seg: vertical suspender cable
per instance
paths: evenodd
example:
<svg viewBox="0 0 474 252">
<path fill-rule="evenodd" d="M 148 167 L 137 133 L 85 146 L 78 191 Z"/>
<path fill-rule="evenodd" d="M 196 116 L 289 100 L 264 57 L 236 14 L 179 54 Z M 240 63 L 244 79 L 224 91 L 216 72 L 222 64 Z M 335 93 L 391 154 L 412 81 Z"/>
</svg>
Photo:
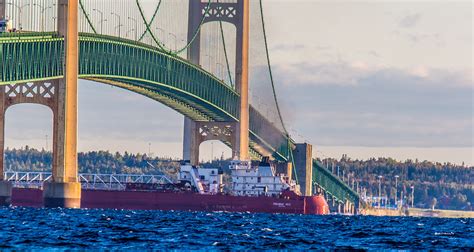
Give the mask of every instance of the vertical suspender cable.
<svg viewBox="0 0 474 252">
<path fill-rule="evenodd" d="M 268 69 L 269 72 L 272 89 L 273 95 L 277 110 L 279 118 L 283 128 L 285 134 L 287 138 L 287 144 L 289 157 L 291 161 L 294 168 L 293 171 L 294 169 L 295 180 L 298 182 L 295 163 L 294 162 L 293 154 L 291 148 L 291 146 L 290 137 L 285 125 L 280 108 L 277 97 L 274 82 L 269 53 L 267 38 L 265 24 L 263 7 L 262 0 L 259 0 L 261 19 L 264 38 L 265 49 L 267 61 Z"/>
</svg>

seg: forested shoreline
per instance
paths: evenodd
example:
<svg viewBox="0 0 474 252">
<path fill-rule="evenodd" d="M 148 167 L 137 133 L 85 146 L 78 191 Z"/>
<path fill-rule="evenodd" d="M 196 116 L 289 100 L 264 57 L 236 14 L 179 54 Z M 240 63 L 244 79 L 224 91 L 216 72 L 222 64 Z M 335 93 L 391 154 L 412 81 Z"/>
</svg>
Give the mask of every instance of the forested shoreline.
<svg viewBox="0 0 474 252">
<path fill-rule="evenodd" d="M 436 201 L 435 208 L 450 209 L 472 210 L 474 205 L 474 168 L 455 164 L 413 160 L 399 161 L 389 158 L 381 158 L 365 160 L 354 160 L 344 155 L 341 159 L 326 159 L 320 160 L 330 171 L 344 179 L 350 186 L 369 195 L 378 196 L 379 180 L 381 189 L 381 195 L 394 199 L 395 195 L 395 176 L 398 176 L 398 199 L 403 192 L 407 201 L 411 201 L 411 186 L 414 186 L 414 202 L 416 207 L 430 207 Z M 164 174 L 175 178 L 179 167 L 179 160 L 173 160 L 168 158 L 150 157 L 145 154 L 119 153 L 112 153 L 107 151 L 78 152 L 79 171 L 83 173 L 146 174 Z M 5 149 L 5 170 L 20 171 L 50 171 L 52 160 L 51 151 L 39 150 L 26 146 L 24 149 Z M 204 163 L 203 166 L 219 167 L 226 171 L 230 160 L 215 160 L 211 163 Z"/>
</svg>

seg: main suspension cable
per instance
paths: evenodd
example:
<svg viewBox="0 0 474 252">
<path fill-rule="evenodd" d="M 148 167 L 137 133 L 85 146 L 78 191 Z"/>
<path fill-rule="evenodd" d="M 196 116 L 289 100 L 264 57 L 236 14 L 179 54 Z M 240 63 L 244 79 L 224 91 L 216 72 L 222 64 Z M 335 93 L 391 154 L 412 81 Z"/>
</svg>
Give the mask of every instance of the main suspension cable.
<svg viewBox="0 0 474 252">
<path fill-rule="evenodd" d="M 265 22 L 264 20 L 262 0 L 259 0 L 260 4 L 261 19 L 264 38 L 264 40 L 266 55 L 267 62 L 270 78 L 272 89 L 273 95 L 277 110 L 279 118 L 281 122 L 284 131 L 288 138 L 289 134 L 285 126 L 280 108 L 277 97 L 275 88 L 274 81 L 271 64 L 269 53 L 269 52 L 266 33 Z"/>
<path fill-rule="evenodd" d="M 223 28 L 222 22 L 220 19 L 219 23 L 220 27 L 220 31 L 222 39 L 223 48 L 225 57 L 226 64 L 229 80 L 231 87 L 234 88 L 234 86 L 231 73 L 228 56 L 226 46 L 224 33 Z"/>
<path fill-rule="evenodd" d="M 211 2 L 211 0 L 208 0 L 208 2 L 204 12 L 202 15 L 200 23 L 196 30 L 195 30 L 193 35 L 190 41 L 182 48 L 178 50 L 174 50 L 166 48 L 164 44 L 159 41 L 151 30 L 150 25 L 147 21 L 141 5 L 139 1 L 140 0 L 136 0 L 137 7 L 139 8 L 139 11 L 142 19 L 146 27 L 146 29 L 160 49 L 168 53 L 176 56 L 188 49 L 189 46 L 193 43 L 200 31 L 210 8 Z"/>
<path fill-rule="evenodd" d="M 159 2 L 150 21 L 151 22 L 147 25 L 152 25 L 156 17 L 161 5 L 162 1 L 163 0 L 159 0 Z M 145 36 L 148 30 L 145 30 L 142 34 L 138 40 L 138 41 L 142 41 L 142 40 Z M 144 22 L 146 22 L 145 20 Z"/>
<path fill-rule="evenodd" d="M 82 0 L 79 0 L 80 9 L 81 9 L 84 15 L 87 22 L 91 28 L 94 33 L 97 34 L 97 32 L 90 19 L 88 14 L 86 12 L 84 7 L 83 2 Z"/>
<path fill-rule="evenodd" d="M 261 16 L 262 27 L 264 38 L 265 49 L 268 68 L 271 83 L 273 96 L 276 106 L 279 118 L 285 134 L 287 138 L 288 157 L 291 161 L 294 168 L 293 170 L 294 172 L 296 182 L 298 183 L 298 179 L 293 154 L 291 147 L 291 139 L 289 134 L 286 128 L 281 111 L 276 93 L 273 75 L 270 58 L 269 53 L 267 38 L 265 24 L 263 7 L 262 0 L 259 0 L 259 1 Z"/>
</svg>

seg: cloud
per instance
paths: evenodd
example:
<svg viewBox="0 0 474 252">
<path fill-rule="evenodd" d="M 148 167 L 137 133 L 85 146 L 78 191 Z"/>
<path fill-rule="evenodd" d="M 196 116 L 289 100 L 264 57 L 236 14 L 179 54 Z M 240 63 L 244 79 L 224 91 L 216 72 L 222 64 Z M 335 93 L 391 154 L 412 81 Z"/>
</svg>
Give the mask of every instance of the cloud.
<svg viewBox="0 0 474 252">
<path fill-rule="evenodd" d="M 349 86 L 356 86 L 361 84 L 365 79 L 376 76 L 382 76 L 387 79 L 403 76 L 407 78 L 412 82 L 418 85 L 460 87 L 473 87 L 474 83 L 472 77 L 473 69 L 448 69 L 432 68 L 422 65 L 404 69 L 398 68 L 391 68 L 384 65 L 375 65 L 362 61 L 349 61 L 339 60 L 334 62 L 320 63 L 309 62 L 290 64 L 279 64 L 273 66 L 277 81 L 283 85 L 288 85 L 292 86 L 299 85 L 324 86 L 328 85 Z"/>
<path fill-rule="evenodd" d="M 271 48 L 272 51 L 290 51 L 299 50 L 303 50 L 307 48 L 307 46 L 303 44 L 285 44 L 281 43 L 276 45 Z"/>
<path fill-rule="evenodd" d="M 278 89 L 285 95 L 280 97 L 291 112 L 290 127 L 296 129 L 305 138 L 318 145 L 384 146 L 439 147 L 468 147 L 473 145 L 473 123 L 472 90 L 474 86 L 467 71 L 451 71 L 421 67 L 413 69 L 375 68 L 369 69 L 353 64 L 341 63 L 335 68 L 339 69 L 339 75 L 329 80 L 320 78 L 300 77 L 303 72 L 287 77 L 288 72 L 280 73 L 278 80 L 286 80 Z M 317 70 L 310 72 L 309 69 L 316 68 L 332 69 L 335 67 L 308 64 L 300 71 L 308 71 L 306 75 L 312 76 L 321 72 Z M 349 85 L 345 80 L 351 80 Z"/>
<path fill-rule="evenodd" d="M 277 74 L 277 79 L 285 85 L 290 85 L 307 84 L 312 83 L 312 85 L 318 85 L 320 84 L 325 85 L 329 84 L 344 85 L 356 85 L 358 79 L 364 76 L 365 72 L 365 67 L 363 62 L 357 62 L 352 65 L 344 62 L 329 63 L 331 64 L 323 63 L 302 63 L 279 65 L 274 66 L 275 71 Z"/>
<path fill-rule="evenodd" d="M 373 50 L 372 50 L 368 52 L 368 54 L 374 57 L 379 58 L 381 57 L 379 53 L 377 51 Z"/>
<path fill-rule="evenodd" d="M 394 35 L 407 40 L 414 44 L 425 42 L 432 43 L 438 47 L 444 47 L 446 44 L 445 40 L 441 35 L 440 33 L 433 33 L 409 32 L 398 30 L 394 30 L 396 31 L 392 31 L 392 35 Z"/>
<path fill-rule="evenodd" d="M 417 13 L 413 14 L 409 14 L 403 17 L 398 23 L 399 26 L 403 28 L 411 28 L 416 26 L 419 22 L 421 18 L 421 14 L 420 13 Z"/>
</svg>

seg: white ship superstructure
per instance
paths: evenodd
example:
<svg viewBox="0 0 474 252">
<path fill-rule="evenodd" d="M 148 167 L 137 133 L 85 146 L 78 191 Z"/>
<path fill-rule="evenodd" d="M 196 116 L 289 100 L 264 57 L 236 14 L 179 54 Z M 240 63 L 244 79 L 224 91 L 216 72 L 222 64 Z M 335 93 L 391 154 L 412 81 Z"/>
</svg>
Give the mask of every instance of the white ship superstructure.
<svg viewBox="0 0 474 252">
<path fill-rule="evenodd" d="M 191 184 L 188 186 L 194 186 L 200 194 L 216 194 L 222 192 L 223 186 L 222 179 L 222 175 L 219 171 L 219 169 L 213 168 L 198 168 L 189 164 L 188 162 L 184 162 L 181 166 L 178 178 L 181 181 L 189 181 Z"/>
<path fill-rule="evenodd" d="M 257 167 L 252 167 L 250 161 L 242 161 L 236 160 L 232 161 L 230 167 L 232 180 L 231 191 L 236 195 L 245 196 L 243 195 L 256 196 L 260 195 L 273 196 L 279 196 L 283 191 L 288 190 L 293 191 L 299 194 L 299 187 L 294 181 L 290 180 L 288 176 L 284 174 L 276 174 L 275 168 L 268 162 L 268 158 L 265 158 Z"/>
<path fill-rule="evenodd" d="M 231 177 L 231 181 L 229 193 L 239 196 L 278 196 L 285 191 L 290 191 L 295 192 L 298 196 L 300 193 L 299 186 L 285 174 L 277 174 L 275 169 L 269 162 L 268 158 L 264 158 L 257 167 L 252 167 L 250 161 L 233 160 L 230 165 Z M 221 172 L 215 168 L 200 168 L 190 165 L 189 162 L 184 162 L 181 166 L 178 179 L 190 188 L 194 187 L 199 194 L 213 194 L 222 193 L 224 185 Z"/>
</svg>

